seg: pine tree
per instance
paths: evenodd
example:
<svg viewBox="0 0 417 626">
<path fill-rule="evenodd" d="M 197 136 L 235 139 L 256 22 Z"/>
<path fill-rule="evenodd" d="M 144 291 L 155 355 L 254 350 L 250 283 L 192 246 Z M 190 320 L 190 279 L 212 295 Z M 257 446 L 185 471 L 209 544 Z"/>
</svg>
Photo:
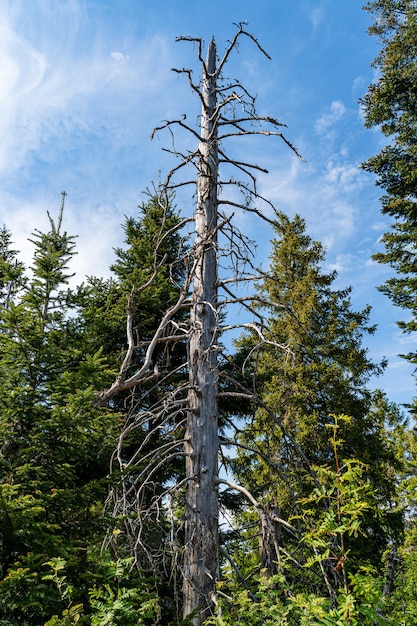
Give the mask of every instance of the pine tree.
<svg viewBox="0 0 417 626">
<path fill-rule="evenodd" d="M 161 312 L 173 304 L 184 281 L 184 267 L 179 258 L 181 247 L 185 250 L 185 244 L 179 231 L 181 220 L 172 204 L 173 198 L 162 197 L 155 193 L 149 195 L 148 201 L 139 205 L 139 217 L 127 217 L 123 226 L 125 235 L 125 247 L 120 247 L 115 250 L 115 260 L 110 267 L 115 277 L 105 280 L 98 277 L 89 277 L 87 285 L 80 288 L 78 296 L 84 325 L 91 344 L 94 348 L 103 350 L 117 371 L 121 365 L 127 345 L 126 326 L 126 310 L 129 296 L 135 288 L 147 283 L 152 277 L 156 266 L 158 268 L 150 289 L 143 293 L 138 293 L 132 303 L 133 309 L 132 327 L 136 335 L 136 343 L 146 343 L 152 336 Z M 138 349 L 125 376 L 134 371 L 140 359 L 140 350 Z M 119 402 L 119 397 L 112 400 Z M 162 361 L 158 364 L 163 367 Z"/>
<path fill-rule="evenodd" d="M 385 363 L 376 364 L 371 361 L 363 344 L 364 337 L 376 329 L 369 324 L 369 306 L 362 311 L 353 311 L 350 298 L 350 289 L 335 289 L 336 272 L 326 273 L 321 269 L 325 259 L 324 248 L 305 233 L 305 221 L 297 215 L 292 221 L 281 212 L 278 216 L 270 269 L 261 287 L 261 300 L 272 303 L 268 308 L 268 331 L 286 350 L 258 344 L 256 335 L 246 335 L 238 343 L 238 361 L 244 362 L 247 375 L 253 378 L 256 392 L 264 403 L 238 438 L 237 458 L 231 463 L 240 482 L 251 485 L 251 493 L 270 513 L 270 529 L 261 529 L 261 564 L 272 576 L 291 546 L 291 554 L 302 563 L 311 557 L 301 537 L 308 531 L 300 502 L 320 486 L 319 468 L 334 467 L 334 448 L 331 444 L 336 423 L 339 459 L 358 461 L 366 466 L 366 479 L 372 487 L 372 504 L 364 513 L 366 537 L 350 541 L 351 556 L 357 567 L 362 563 L 371 563 L 381 568 L 382 555 L 387 545 L 401 530 L 401 517 L 390 504 L 395 500 L 395 477 L 402 464 L 387 427 L 394 429 L 401 425 L 401 417 L 379 391 L 373 392 L 366 387 L 370 377 L 382 372 Z M 295 525 L 290 532 L 284 522 Z M 318 515 L 323 500 L 316 511 Z"/>
<path fill-rule="evenodd" d="M 0 380 L 1 393 L 0 416 L 0 516 L 3 523 L 0 528 L 1 579 L 0 594 L 0 618 L 4 623 L 41 624 L 63 606 L 53 583 L 43 581 L 46 560 L 58 557 L 68 561 L 68 580 L 76 583 L 78 600 L 88 606 L 88 586 L 93 584 L 90 571 L 103 535 L 102 503 L 105 497 L 109 458 L 113 449 L 118 423 L 106 409 L 93 408 L 94 390 L 106 374 L 106 367 L 98 353 L 89 353 L 81 339 L 72 290 L 67 286 L 71 276 L 68 265 L 74 253 L 75 239 L 62 230 L 63 204 L 57 221 L 50 217 L 50 230 L 46 233 L 36 230 L 31 241 L 35 247 L 31 275 L 23 277 L 21 266 L 11 256 L 10 246 L 4 253 L 8 266 L 7 296 L 0 311 Z"/>
<path fill-rule="evenodd" d="M 417 328 L 417 179 L 416 175 L 417 113 L 415 105 L 417 89 L 417 3 L 413 0 L 375 0 L 367 3 L 365 7 L 374 20 L 368 32 L 379 39 L 380 51 L 373 64 L 378 72 L 378 79 L 370 85 L 362 102 L 366 127 L 380 129 L 388 144 L 378 153 L 363 164 L 364 169 L 376 175 L 376 184 L 382 188 L 381 207 L 382 213 L 394 219 L 382 240 L 386 250 L 375 255 L 376 260 L 389 266 L 395 273 L 379 289 L 407 313 L 406 318 L 397 323 L 405 334 L 413 334 Z M 415 556 L 415 536 L 414 493 L 415 471 L 414 463 L 415 433 L 410 429 L 406 434 L 404 446 L 407 452 L 408 467 L 401 485 L 401 492 L 404 496 L 403 506 L 407 510 L 405 544 L 399 545 L 395 557 L 391 585 L 395 590 L 388 613 L 405 624 L 414 624 L 416 612 L 414 588 Z M 413 349 L 403 356 L 412 364 L 417 365 L 417 354 Z M 413 414 L 415 410 L 415 402 L 410 408 Z"/>
<path fill-rule="evenodd" d="M 115 258 L 110 268 L 114 275 L 108 280 L 90 276 L 86 284 L 79 287 L 76 298 L 79 308 L 79 323 L 83 333 L 83 341 L 92 352 L 99 351 L 115 378 L 120 371 L 120 383 L 132 376 L 140 365 L 153 334 L 164 311 L 175 303 L 183 287 L 185 267 L 182 259 L 187 249 L 187 243 L 180 230 L 183 223 L 174 205 L 172 196 L 159 195 L 155 192 L 140 204 L 138 215 L 127 217 L 123 226 L 125 235 L 124 245 L 115 249 Z M 166 574 L 170 569 L 170 552 L 166 538 L 168 523 L 166 506 L 151 507 L 154 501 L 159 502 L 167 485 L 185 472 L 182 455 L 172 455 L 171 459 L 157 467 L 139 497 L 133 485 L 151 465 L 149 456 L 160 446 L 170 446 L 170 440 L 165 419 L 151 417 L 152 409 L 164 396 L 182 388 L 186 379 L 186 356 L 185 343 L 180 341 L 170 344 L 165 336 L 153 354 L 152 367 L 158 371 L 158 377 L 150 376 L 149 382 L 128 387 L 110 399 L 106 407 L 114 414 L 119 426 L 120 440 L 109 460 L 112 477 L 112 488 L 106 503 L 106 512 L 112 515 L 116 534 L 109 534 L 110 543 L 117 555 L 127 557 L 134 556 L 134 564 L 142 579 L 152 575 L 158 593 L 163 619 L 169 621 L 175 609 L 176 592 L 170 585 Z M 126 316 L 127 310 L 134 345 L 129 353 L 129 339 L 126 329 Z M 164 418 L 175 427 L 178 415 L 173 411 Z M 177 315 L 178 325 L 184 324 L 189 312 L 185 310 Z M 110 384 L 111 380 L 103 376 L 96 390 Z M 149 508 L 148 515 L 139 516 L 138 510 Z M 181 425 L 177 424 L 176 437 L 181 435 Z M 139 287 L 148 283 L 148 288 L 142 292 Z"/>
<path fill-rule="evenodd" d="M 7 309 L 10 301 L 12 301 L 16 294 L 23 285 L 24 281 L 24 267 L 22 263 L 18 261 L 17 255 L 17 251 L 12 249 L 12 235 L 4 224 L 0 230 L 0 306 Z"/>
<path fill-rule="evenodd" d="M 417 231 L 417 167 L 416 132 L 417 114 L 415 104 L 417 89 L 417 5 L 415 0 L 377 0 L 368 3 L 364 8 L 374 16 L 374 22 L 369 30 L 371 35 L 377 36 L 381 43 L 381 50 L 373 64 L 380 74 L 378 80 L 370 85 L 362 103 L 365 116 L 365 123 L 368 128 L 377 127 L 390 142 L 381 151 L 363 164 L 364 169 L 376 175 L 378 184 L 384 191 L 381 201 L 382 213 L 396 219 L 382 238 L 386 250 L 375 255 L 375 259 L 390 266 L 396 273 L 394 277 L 388 279 L 380 289 L 397 305 L 409 312 L 410 318 L 398 324 L 406 334 L 413 332 L 417 329 L 417 283 L 416 276 L 417 266 L 416 253 Z M 404 356 L 412 363 L 417 363 L 417 356 L 413 351 Z"/>
</svg>

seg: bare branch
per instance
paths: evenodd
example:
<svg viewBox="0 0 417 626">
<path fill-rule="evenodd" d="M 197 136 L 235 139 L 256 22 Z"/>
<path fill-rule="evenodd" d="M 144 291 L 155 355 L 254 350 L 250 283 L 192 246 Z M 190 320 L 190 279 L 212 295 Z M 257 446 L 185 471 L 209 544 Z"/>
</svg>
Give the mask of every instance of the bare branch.
<svg viewBox="0 0 417 626">
<path fill-rule="evenodd" d="M 118 393 L 134 386 L 140 382 L 148 382 L 158 377 L 159 375 L 156 364 L 152 375 L 147 375 L 152 364 L 154 351 L 160 340 L 166 327 L 174 316 L 181 308 L 187 296 L 191 280 L 194 273 L 195 272 L 191 271 L 185 284 L 179 295 L 177 302 L 166 311 L 162 318 L 146 351 L 145 357 L 142 365 L 137 372 L 128 379 L 124 380 L 122 373 L 118 376 L 113 384 L 109 389 L 98 394 L 96 402 L 99 406 L 104 404 Z M 128 362 L 125 357 L 123 364 L 123 373 L 125 373 L 128 367 Z M 129 343 L 129 359 L 131 359 L 133 350 Z M 128 327 L 128 341 L 131 341 L 131 333 Z M 145 290 L 142 287 L 141 291 Z"/>
<path fill-rule="evenodd" d="M 265 56 L 269 59 L 272 59 L 269 55 L 260 45 L 256 38 L 251 34 L 247 32 L 243 29 L 243 22 L 235 24 L 238 29 L 225 52 L 223 57 L 218 64 L 216 72 L 219 77 L 232 51 L 236 48 L 239 37 L 243 35 L 247 37 L 252 40 L 264 56 Z"/>
<path fill-rule="evenodd" d="M 166 121 L 160 126 L 154 128 L 151 134 L 151 139 L 153 139 L 156 134 L 162 130 L 169 128 L 170 126 L 177 125 L 183 128 L 192 134 L 196 137 L 198 141 L 201 141 L 201 137 L 198 132 L 194 129 L 182 121 L 186 119 L 185 113 L 182 118 L 168 121 Z"/>
<path fill-rule="evenodd" d="M 253 495 L 247 489 L 240 485 L 226 479 L 218 478 L 216 480 L 217 484 L 222 484 L 226 485 L 232 489 L 237 491 L 243 494 L 254 507 L 258 510 L 265 512 L 265 507 L 255 499 Z M 297 529 L 293 526 L 278 516 L 274 514 L 272 520 L 280 524 L 289 530 L 293 533 L 297 535 L 298 533 Z"/>
<path fill-rule="evenodd" d="M 256 114 L 238 118 L 233 117 L 232 119 L 222 119 L 219 123 L 219 127 L 231 125 L 232 126 L 238 126 L 244 123 L 249 122 L 251 125 L 255 123 L 261 125 L 263 122 L 269 124 L 273 125 L 275 127 L 283 127 L 287 128 L 287 125 L 278 121 L 278 120 L 269 116 L 260 116 Z M 245 132 L 244 127 L 241 131 Z"/>
<path fill-rule="evenodd" d="M 171 68 L 171 72 L 172 71 L 179 74 L 184 74 L 188 77 L 188 81 L 191 88 L 198 96 L 202 104 L 204 104 L 204 101 L 199 86 L 195 85 L 192 80 L 192 70 L 184 68 L 181 69 Z"/>
<path fill-rule="evenodd" d="M 197 38 L 189 36 L 179 36 L 174 40 L 177 42 L 184 41 L 188 41 L 193 43 L 197 43 L 198 47 L 198 58 L 202 66 L 204 71 L 206 71 L 206 64 L 204 59 L 202 55 L 203 39 L 201 38 Z"/>
</svg>

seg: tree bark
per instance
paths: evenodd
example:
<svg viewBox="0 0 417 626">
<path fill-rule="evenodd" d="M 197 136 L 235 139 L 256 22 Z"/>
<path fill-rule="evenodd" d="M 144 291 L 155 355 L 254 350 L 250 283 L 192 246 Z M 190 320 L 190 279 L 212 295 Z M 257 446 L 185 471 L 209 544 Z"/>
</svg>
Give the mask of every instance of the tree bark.
<svg viewBox="0 0 417 626">
<path fill-rule="evenodd" d="M 218 266 L 217 260 L 218 166 L 217 126 L 215 119 L 216 99 L 216 45 L 213 39 L 210 44 L 205 68 L 203 74 L 201 136 L 199 147 L 199 168 L 197 180 L 197 202 L 195 218 L 195 254 L 196 266 L 193 287 L 189 349 L 189 389 L 186 442 L 186 507 L 184 573 L 184 617 L 196 612 L 192 619 L 193 626 L 200 626 L 212 612 L 215 605 L 216 584 L 218 577 L 218 497 L 217 489 L 218 455 L 219 440 L 218 435 L 217 386 L 218 382 L 217 331 L 218 324 L 217 302 Z"/>
</svg>

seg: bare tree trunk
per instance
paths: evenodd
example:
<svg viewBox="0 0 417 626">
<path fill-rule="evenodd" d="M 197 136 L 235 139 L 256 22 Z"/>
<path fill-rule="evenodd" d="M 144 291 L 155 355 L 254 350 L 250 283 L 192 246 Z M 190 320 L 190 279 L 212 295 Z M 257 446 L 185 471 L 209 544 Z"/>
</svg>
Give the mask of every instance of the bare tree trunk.
<svg viewBox="0 0 417 626">
<path fill-rule="evenodd" d="M 250 39 L 265 56 L 270 58 L 254 37 L 240 23 L 223 56 L 217 60 L 215 41 L 211 40 L 206 61 L 202 58 L 203 39 L 185 36 L 176 39 L 196 44 L 203 77 L 194 83 L 192 69 L 173 69 L 187 77 L 190 87 L 203 104 L 199 131 L 187 123 L 186 116 L 166 122 L 153 130 L 152 136 L 164 129 L 180 128 L 199 141 L 194 152 L 177 150 L 174 143 L 166 150 L 179 159 L 179 163 L 169 172 L 162 188 L 164 196 L 186 185 L 196 185 L 195 240 L 191 250 L 179 248 L 179 259 L 186 267 L 186 277 L 176 303 L 164 312 L 151 341 L 135 344 L 132 322 L 132 304 L 134 296 L 145 291 L 156 278 L 163 263 L 155 256 L 152 276 L 145 284 L 135 286 L 127 305 L 127 352 L 115 381 L 108 389 L 96 394 L 96 404 L 104 404 L 120 392 L 159 379 L 155 350 L 163 341 L 166 346 L 182 341 L 187 343 L 188 383 L 179 386 L 174 380 L 169 392 L 150 408 L 135 406 L 133 421 L 128 423 L 120 438 L 115 457 L 122 476 L 120 491 L 113 489 L 109 498 L 114 515 L 121 514 L 130 521 L 129 533 L 135 540 L 134 554 L 138 564 L 142 553 L 152 560 L 161 556 L 147 545 L 142 531 L 144 522 L 164 509 L 164 498 L 181 492 L 185 483 L 185 530 L 182 567 L 183 587 L 183 613 L 194 626 L 200 626 L 214 613 L 216 605 L 216 584 L 219 579 L 218 485 L 223 483 L 244 493 L 259 511 L 265 512 L 247 490 L 218 478 L 218 381 L 221 371 L 219 361 L 228 357 L 221 353 L 218 343 L 218 332 L 246 327 L 257 333 L 259 339 L 280 348 L 287 349 L 264 336 L 265 320 L 253 307 L 254 295 L 240 297 L 233 289 L 264 276 L 252 263 L 253 245 L 233 224 L 233 214 L 219 213 L 219 205 L 228 212 L 235 210 L 251 213 L 275 225 L 257 205 L 266 204 L 271 209 L 273 205 L 258 193 L 255 173 L 267 171 L 258 164 L 229 158 L 225 145 L 229 138 L 256 136 L 275 136 L 284 141 L 296 155 L 300 155 L 282 133 L 282 124 L 273 117 L 257 115 L 254 96 L 237 80 L 225 81 L 223 69 L 241 37 Z M 163 489 L 149 502 L 149 498 L 143 497 L 149 484 L 154 484 L 164 463 L 185 456 L 186 474 L 174 485 L 163 482 Z M 155 450 L 147 451 L 148 435 L 132 456 L 124 447 L 125 435 L 151 421 L 154 434 L 164 425 L 164 434 Z M 257 321 L 247 324 L 222 325 L 220 316 L 232 305 L 242 306 L 255 315 Z M 247 390 L 231 378 L 232 389 L 220 395 L 255 400 L 253 391 Z M 144 351 L 144 357 L 135 373 L 127 377 L 137 347 Z M 271 537 L 269 517 L 264 515 L 262 529 Z M 178 314 L 190 306 L 187 324 L 178 319 Z M 219 195 L 219 188 L 235 191 L 233 199 Z M 225 276 L 218 277 L 219 259 L 223 259 Z M 219 162 L 225 166 L 226 176 L 222 181 L 219 177 Z M 182 425 L 186 421 L 185 437 L 179 436 L 178 421 Z M 296 532 L 286 521 L 274 517 L 275 521 Z M 229 176 L 230 168 L 238 172 L 238 179 Z M 144 470 L 136 471 L 138 460 L 144 464 Z M 173 553 L 178 549 L 172 538 Z M 168 374 L 160 383 L 167 384 Z M 186 174 L 191 169 L 191 178 Z"/>
<path fill-rule="evenodd" d="M 216 105 L 216 47 L 213 39 L 208 52 L 202 92 L 201 140 L 199 147 L 199 166 L 197 189 L 195 257 L 196 263 L 190 321 L 191 325 L 189 345 L 189 408 L 187 417 L 186 454 L 186 476 L 187 480 L 184 570 L 184 617 L 197 610 L 192 622 L 196 626 L 200 626 L 211 613 L 214 603 L 216 582 L 218 578 L 218 498 L 217 491 L 218 451 L 219 444 L 218 433 L 217 389 L 218 379 L 217 342 L 218 317 L 217 312 L 217 218 L 218 204 L 217 191 L 218 173 L 217 126 L 214 121 Z"/>
</svg>

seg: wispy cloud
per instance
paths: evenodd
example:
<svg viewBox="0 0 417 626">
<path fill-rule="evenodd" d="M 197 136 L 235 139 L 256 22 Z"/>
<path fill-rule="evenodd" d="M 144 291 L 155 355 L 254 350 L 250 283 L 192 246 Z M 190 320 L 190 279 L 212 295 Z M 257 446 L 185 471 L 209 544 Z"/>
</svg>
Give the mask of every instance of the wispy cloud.
<svg viewBox="0 0 417 626">
<path fill-rule="evenodd" d="M 164 101 L 164 84 L 174 80 L 169 71 L 172 55 L 165 40 L 157 34 L 134 42 L 127 38 L 116 48 L 110 45 L 100 28 L 86 30 L 89 21 L 87 15 L 81 22 L 82 2 L 73 1 L 58 3 L 38 2 L 26 11 L 20 3 L 21 10 L 4 11 L 3 22 L 0 28 L 0 53 L 2 60 L 0 71 L 0 176 L 16 171 L 41 150 L 43 159 L 54 159 L 55 153 L 48 154 L 54 140 L 59 140 L 61 153 L 88 135 L 101 136 L 112 133 L 112 142 L 123 141 L 132 137 L 132 125 L 137 129 L 147 124 L 148 137 L 153 126 L 148 116 L 159 113 Z M 26 23 L 32 18 L 39 25 L 35 33 Z M 148 105 L 150 98 L 156 102 L 154 108 Z"/>
<path fill-rule="evenodd" d="M 333 261 L 326 263 L 326 269 L 329 271 L 336 271 L 339 275 L 345 272 L 350 270 L 354 261 L 352 254 L 340 254 L 335 257 Z"/>
<path fill-rule="evenodd" d="M 79 253 L 74 260 L 74 267 L 81 272 L 81 277 L 87 273 L 105 273 L 112 258 L 112 247 L 121 243 L 123 214 L 134 213 L 146 178 L 149 184 L 157 175 L 158 167 L 149 155 L 160 151 L 159 146 L 149 147 L 151 128 L 167 115 L 168 101 L 172 101 L 169 86 L 177 79 L 168 72 L 175 55 L 166 39 L 156 33 L 135 41 L 127 35 L 118 38 L 116 47 L 99 25 L 93 24 L 83 2 L 72 0 L 55 3 L 41 1 L 28 5 L 24 2 L 6 2 L 1 9 L 0 44 L 0 175 L 0 223 L 6 223 L 25 262 L 30 263 L 32 250 L 26 239 L 34 229 L 47 227 L 46 212 L 59 204 L 61 190 L 69 191 L 65 222 L 68 232 L 80 233 L 77 241 Z"/>
<path fill-rule="evenodd" d="M 325 16 L 325 14 L 324 10 L 322 6 L 316 6 L 310 10 L 308 15 L 312 25 L 314 33 L 315 32 L 317 32 Z"/>
<path fill-rule="evenodd" d="M 363 175 L 356 164 L 348 163 L 341 164 L 330 160 L 326 165 L 326 171 L 323 178 L 326 184 L 330 186 L 335 187 L 341 192 L 348 193 L 358 189 L 363 185 Z"/>
<path fill-rule="evenodd" d="M 369 80 L 360 74 L 359 76 L 355 77 L 355 78 L 352 85 L 352 91 L 355 93 L 359 93 L 362 97 L 365 92 L 366 91 Z"/>
<path fill-rule="evenodd" d="M 326 132 L 331 128 L 338 122 L 343 118 L 346 112 L 346 108 L 344 104 L 339 100 L 334 100 L 330 105 L 329 109 L 315 122 L 315 130 L 318 134 L 322 134 Z"/>
<path fill-rule="evenodd" d="M 123 63 L 128 61 L 129 59 L 129 55 L 127 55 L 119 51 L 112 51 L 110 55 L 111 59 L 116 63 Z"/>
<path fill-rule="evenodd" d="M 290 214 L 299 213 L 306 218 L 309 232 L 322 241 L 328 249 L 345 244 L 353 234 L 355 227 L 356 208 L 350 193 L 352 189 L 358 190 L 360 186 L 353 171 L 354 165 L 337 165 L 333 162 L 322 169 L 300 163 L 297 159 L 292 159 L 289 168 L 272 170 L 270 176 L 262 179 L 262 191 L 264 195 L 272 200 L 277 207 Z"/>
</svg>

